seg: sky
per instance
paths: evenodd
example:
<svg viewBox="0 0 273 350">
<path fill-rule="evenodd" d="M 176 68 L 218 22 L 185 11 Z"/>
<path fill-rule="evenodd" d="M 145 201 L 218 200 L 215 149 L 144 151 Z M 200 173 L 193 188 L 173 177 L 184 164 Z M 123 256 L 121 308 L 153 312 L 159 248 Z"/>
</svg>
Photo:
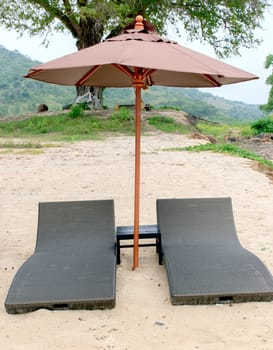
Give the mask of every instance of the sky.
<svg viewBox="0 0 273 350">
<path fill-rule="evenodd" d="M 230 100 L 234 100 L 252 104 L 263 104 L 267 103 L 270 86 L 265 84 L 265 80 L 271 73 L 270 69 L 266 70 L 264 66 L 265 59 L 268 54 L 273 54 L 273 24 L 272 26 L 273 13 L 267 13 L 263 24 L 263 30 L 256 30 L 256 36 L 262 39 L 263 43 L 256 48 L 250 49 L 240 49 L 241 56 L 237 56 L 222 60 L 223 61 L 249 72 L 258 76 L 258 80 L 210 89 L 200 89 L 203 91 L 209 92 L 213 94 Z M 41 45 L 43 38 L 38 36 L 34 37 L 30 37 L 26 35 L 20 37 L 18 33 L 0 28 L 0 44 L 9 50 L 16 50 L 25 55 L 35 60 L 45 62 L 76 51 L 75 41 L 69 33 L 64 34 L 56 33 L 50 37 L 50 43 L 47 48 Z M 205 46 L 197 42 L 186 42 L 179 38 L 174 38 L 169 35 L 170 38 L 175 40 L 180 44 L 202 53 L 217 58 L 211 47 Z"/>
</svg>

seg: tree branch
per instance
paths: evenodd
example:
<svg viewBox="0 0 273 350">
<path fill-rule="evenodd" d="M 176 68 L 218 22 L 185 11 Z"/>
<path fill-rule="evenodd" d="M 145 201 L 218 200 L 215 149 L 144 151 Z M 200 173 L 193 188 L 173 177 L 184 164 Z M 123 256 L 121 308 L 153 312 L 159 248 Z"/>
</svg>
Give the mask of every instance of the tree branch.
<svg viewBox="0 0 273 350">
<path fill-rule="evenodd" d="M 64 7 L 67 13 L 62 12 L 57 6 L 54 6 L 50 5 L 49 1 L 41 0 L 32 0 L 31 2 L 38 5 L 54 17 L 59 19 L 63 24 L 72 34 L 76 39 L 78 36 L 78 24 L 76 21 L 74 16 L 71 16 L 73 13 L 70 2 L 69 0 L 63 0 Z"/>
<path fill-rule="evenodd" d="M 63 0 L 64 7 L 67 13 L 71 14 L 72 12 L 72 10 L 71 5 L 69 0 Z"/>
<path fill-rule="evenodd" d="M 77 4 L 79 8 L 82 7 L 86 6 L 87 4 L 87 0 L 77 0 Z"/>
</svg>

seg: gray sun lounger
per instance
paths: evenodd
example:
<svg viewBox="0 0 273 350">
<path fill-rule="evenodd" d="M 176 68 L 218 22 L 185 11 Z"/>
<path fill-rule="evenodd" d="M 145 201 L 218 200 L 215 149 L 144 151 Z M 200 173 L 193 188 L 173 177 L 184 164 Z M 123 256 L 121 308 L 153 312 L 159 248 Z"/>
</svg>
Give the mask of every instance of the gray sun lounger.
<svg viewBox="0 0 273 350">
<path fill-rule="evenodd" d="M 38 231 L 35 252 L 22 266 L 18 271 L 10 287 L 5 303 L 6 311 L 10 313 L 22 313 L 31 311 L 41 308 L 45 308 L 53 310 L 62 309 L 94 309 L 111 308 L 115 306 L 116 265 L 115 243 L 116 241 L 115 234 L 114 209 L 113 200 L 101 200 L 97 201 L 83 201 L 61 202 L 39 203 Z"/>
<path fill-rule="evenodd" d="M 172 304 L 209 304 L 225 302 L 268 301 L 273 300 L 273 282 L 272 275 L 258 258 L 250 252 L 242 247 L 238 239 L 234 223 L 231 198 L 201 198 L 197 199 L 157 199 L 157 210 L 158 224 L 161 234 L 163 257 L 168 276 Z"/>
</svg>

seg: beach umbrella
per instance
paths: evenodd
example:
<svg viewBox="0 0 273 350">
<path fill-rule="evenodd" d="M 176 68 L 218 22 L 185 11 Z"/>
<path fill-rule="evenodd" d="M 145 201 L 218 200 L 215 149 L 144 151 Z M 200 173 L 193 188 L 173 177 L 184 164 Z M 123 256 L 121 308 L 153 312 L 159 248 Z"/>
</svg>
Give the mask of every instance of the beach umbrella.
<svg viewBox="0 0 273 350">
<path fill-rule="evenodd" d="M 37 66 L 30 69 L 26 77 L 49 83 L 64 85 L 107 87 L 133 87 L 135 91 L 135 183 L 134 206 L 134 242 L 133 269 L 138 267 L 139 254 L 138 253 L 140 193 L 140 144 L 141 122 L 141 90 L 153 85 L 176 87 L 219 87 L 223 85 L 230 84 L 256 79 L 257 77 L 247 72 L 182 46 L 173 41 L 160 37 L 157 33 L 155 27 L 139 15 L 130 25 L 126 27 L 120 35 L 108 39 L 98 44 Z"/>
</svg>

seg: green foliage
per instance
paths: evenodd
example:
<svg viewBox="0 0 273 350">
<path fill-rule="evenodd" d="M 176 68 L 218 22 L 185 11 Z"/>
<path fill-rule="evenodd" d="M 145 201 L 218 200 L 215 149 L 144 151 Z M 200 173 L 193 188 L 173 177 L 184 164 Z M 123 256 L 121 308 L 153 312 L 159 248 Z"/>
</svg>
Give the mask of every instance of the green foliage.
<svg viewBox="0 0 273 350">
<path fill-rule="evenodd" d="M 267 104 L 260 106 L 261 110 L 266 111 L 264 112 L 269 112 L 273 111 L 273 73 L 272 73 L 267 77 L 266 82 L 266 84 L 270 85 L 271 87 L 268 98 Z M 266 58 L 265 64 L 265 68 L 267 69 L 271 67 L 273 67 L 273 55 L 271 54 L 269 54 Z"/>
<path fill-rule="evenodd" d="M 28 69 L 39 63 L 24 56 L 17 52 L 13 52 L 0 47 L 0 118 L 13 115 L 36 112 L 38 104 L 44 103 L 48 105 L 50 111 L 57 111 L 62 109 L 62 106 L 71 104 L 75 98 L 75 88 L 43 83 L 29 79 L 22 78 L 22 75 L 27 73 Z M 182 110 L 192 115 L 199 116 L 206 119 L 220 121 L 227 123 L 232 123 L 235 121 L 252 121 L 262 117 L 263 113 L 259 110 L 258 106 L 245 104 L 237 101 L 229 101 L 208 93 L 204 93 L 196 89 L 171 88 L 161 87 L 153 87 L 144 91 L 142 95 L 144 102 L 149 104 L 156 108 L 160 108 L 167 107 L 178 110 Z M 134 104 L 135 97 L 133 89 L 113 89 L 107 88 L 104 92 L 104 103 L 112 108 L 115 104 Z"/>
<path fill-rule="evenodd" d="M 133 134 L 135 130 L 134 115 L 133 117 L 132 111 L 126 108 L 120 108 L 119 110 L 114 112 L 110 119 L 105 121 L 105 126 L 107 125 L 109 128 L 111 132 L 122 132 L 128 134 Z"/>
<path fill-rule="evenodd" d="M 273 117 L 269 117 L 262 119 L 258 120 L 251 125 L 251 129 L 253 129 L 255 133 L 255 134 L 266 133 L 273 133 Z"/>
<path fill-rule="evenodd" d="M 250 125 L 251 124 L 235 124 L 231 125 L 227 124 L 213 124 L 201 122 L 197 122 L 197 128 L 199 129 L 201 133 L 205 135 L 212 136 L 219 142 L 223 142 L 224 141 L 226 137 L 246 137 L 254 135 Z"/>
<path fill-rule="evenodd" d="M 202 122 L 198 122 L 196 126 L 200 131 L 202 134 L 214 137 L 215 138 L 219 141 L 222 141 L 226 135 L 230 132 L 231 126 L 232 125 L 222 124 L 211 124 Z"/>
<path fill-rule="evenodd" d="M 193 1 L 139 0 L 132 1 L 128 0 L 118 1 L 114 0 L 58 1 L 24 0 L 0 0 L 0 25 L 14 29 L 21 33 L 28 33 L 32 35 L 44 35 L 46 42 L 48 33 L 52 31 L 69 31 L 77 41 L 78 49 L 98 43 L 105 34 L 115 34 L 138 14 L 142 14 L 148 20 L 155 24 L 160 32 L 164 33 L 170 23 L 175 27 L 177 32 L 181 34 L 187 33 L 190 40 L 198 39 L 209 43 L 215 50 L 218 55 L 226 56 L 238 53 L 240 47 L 250 47 L 258 43 L 254 36 L 254 30 L 260 27 L 260 22 L 266 9 L 270 4 L 269 0 L 210 1 L 198 0 Z"/>
<path fill-rule="evenodd" d="M 273 162 L 264 158 L 264 157 L 257 155 L 257 154 L 243 148 L 234 145 L 228 144 L 214 144 L 206 143 L 208 144 L 204 144 L 195 146 L 176 148 L 165 149 L 168 151 L 184 151 L 182 150 L 198 152 L 205 151 L 210 151 L 229 154 L 243 158 L 247 158 L 248 159 L 257 161 L 262 164 L 272 169 L 273 169 Z"/>
<path fill-rule="evenodd" d="M 179 107 L 168 105 L 163 105 L 165 106 L 160 106 L 159 109 L 166 110 L 166 109 L 170 110 L 174 110 L 178 111 L 181 109 Z"/>
<path fill-rule="evenodd" d="M 84 115 L 84 111 L 83 107 L 79 104 L 75 104 L 75 106 L 74 104 L 68 113 L 68 116 L 71 118 L 76 118 L 83 117 Z"/>
<path fill-rule="evenodd" d="M 178 133 L 185 134 L 190 131 L 190 127 L 176 122 L 174 118 L 162 116 L 156 116 L 148 119 L 148 124 L 154 126 L 155 128 L 164 132 L 171 133 Z"/>
<path fill-rule="evenodd" d="M 18 121 L 2 122 L 0 124 L 0 135 L 4 135 L 3 136 L 11 134 L 15 136 L 23 136 L 28 134 L 33 135 L 37 135 L 44 134 L 52 132 L 56 132 L 57 133 L 63 131 L 63 127 L 66 116 L 62 116 L 54 117 L 35 117 L 23 120 Z"/>
<path fill-rule="evenodd" d="M 18 121 L 12 121 L 0 122 L 0 137 L 5 137 L 9 136 L 16 137 L 30 137 L 39 135 L 51 140 L 71 140 L 92 139 L 100 137 L 104 133 L 113 132 L 130 134 L 134 134 L 134 124 L 132 121 L 117 119 L 119 118 L 100 118 L 88 115 L 73 117 L 71 117 L 67 114 L 62 114 L 60 115 L 45 117 L 35 117 Z"/>
<path fill-rule="evenodd" d="M 9 148 L 16 149 L 33 149 L 42 148 L 42 145 L 40 143 L 26 142 L 19 143 L 9 142 L 3 142 L 5 143 L 0 143 L 0 148 L 9 149 Z"/>
<path fill-rule="evenodd" d="M 0 45 L 0 63 L 1 67 L 0 72 L 0 118 L 13 115 L 36 112 L 39 104 L 45 104 L 49 107 L 49 111 L 61 110 L 63 105 L 70 103 L 75 97 L 75 87 L 66 87 L 43 83 L 30 79 L 26 79 L 21 77 L 28 72 L 29 68 L 40 63 L 30 59 L 16 51 L 9 51 Z"/>
<path fill-rule="evenodd" d="M 251 124 L 242 124 L 238 126 L 238 127 L 240 131 L 241 136 L 244 137 L 249 137 L 253 136 L 253 130 L 251 128 Z"/>
<path fill-rule="evenodd" d="M 135 120 L 132 114 L 132 110 L 131 112 L 128 108 L 123 107 L 113 113 L 112 118 L 114 120 L 118 122 L 122 122 Z"/>
<path fill-rule="evenodd" d="M 241 122 L 248 122 L 263 117 L 263 114 L 257 105 L 250 105 L 237 101 L 230 101 L 220 97 L 217 97 L 209 93 L 200 92 L 198 89 L 182 88 L 160 87 L 154 86 L 143 92 L 142 97 L 145 104 L 150 104 L 156 109 L 160 109 L 167 105 L 170 109 L 182 110 L 190 115 L 194 115 L 209 120 L 231 124 Z M 117 104 L 134 104 L 134 94 L 132 89 L 121 89 L 107 88 L 104 92 L 104 103 L 110 107 L 112 107 Z"/>
<path fill-rule="evenodd" d="M 269 54 L 266 58 L 265 64 L 265 68 L 267 69 L 270 68 L 271 65 L 272 67 L 273 63 L 273 55 L 271 54 Z"/>
</svg>

